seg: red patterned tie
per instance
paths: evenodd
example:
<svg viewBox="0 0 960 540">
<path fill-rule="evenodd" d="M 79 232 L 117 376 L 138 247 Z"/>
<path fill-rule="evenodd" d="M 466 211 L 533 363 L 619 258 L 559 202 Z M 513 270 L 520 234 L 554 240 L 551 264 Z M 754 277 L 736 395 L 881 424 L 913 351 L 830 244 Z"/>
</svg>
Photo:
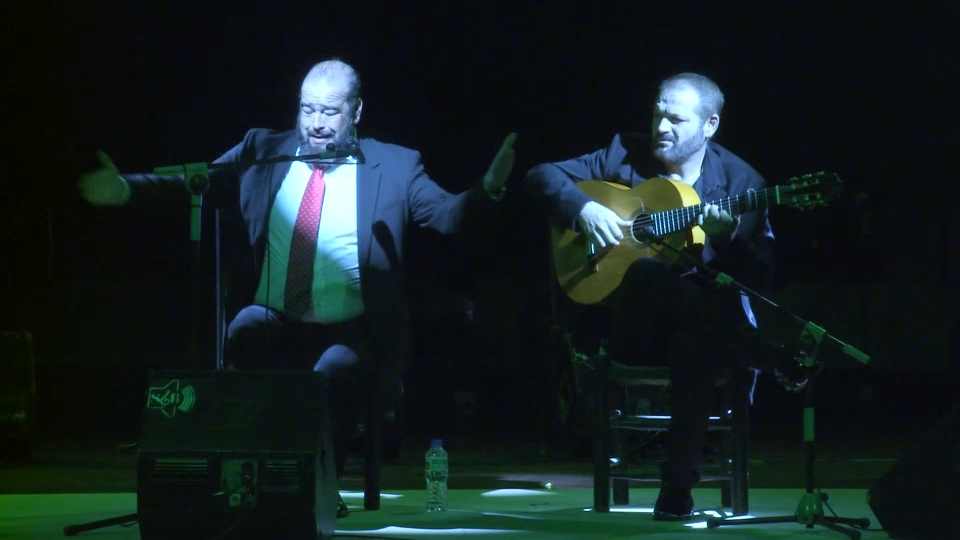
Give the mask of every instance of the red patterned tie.
<svg viewBox="0 0 960 540">
<path fill-rule="evenodd" d="M 303 317 L 308 311 L 312 300 L 312 285 L 320 217 L 325 186 L 323 169 L 318 167 L 314 169 L 303 196 L 294 227 L 288 264 L 284 296 L 284 307 L 287 315 L 296 319 Z"/>
</svg>

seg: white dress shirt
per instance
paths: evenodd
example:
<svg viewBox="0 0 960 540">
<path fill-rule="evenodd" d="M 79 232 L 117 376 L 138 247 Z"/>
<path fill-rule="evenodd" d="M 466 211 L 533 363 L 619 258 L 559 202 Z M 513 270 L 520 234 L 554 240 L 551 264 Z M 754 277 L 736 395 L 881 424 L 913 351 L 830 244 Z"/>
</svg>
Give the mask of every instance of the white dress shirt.
<svg viewBox="0 0 960 540">
<path fill-rule="evenodd" d="M 357 165 L 355 160 L 324 171 L 325 185 L 318 236 L 312 291 L 312 304 L 301 321 L 329 324 L 347 321 L 360 316 L 364 311 L 360 288 L 357 223 Z M 293 231 L 300 204 L 312 173 L 311 165 L 295 160 L 282 183 L 270 213 L 267 246 L 255 303 L 283 312 L 284 292 Z"/>
</svg>

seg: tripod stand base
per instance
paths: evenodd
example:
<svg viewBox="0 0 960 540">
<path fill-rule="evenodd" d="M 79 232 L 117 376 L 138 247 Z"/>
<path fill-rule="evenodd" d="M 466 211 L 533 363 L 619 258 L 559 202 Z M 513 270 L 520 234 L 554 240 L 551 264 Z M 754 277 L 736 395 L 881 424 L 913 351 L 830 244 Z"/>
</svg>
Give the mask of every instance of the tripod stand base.
<svg viewBox="0 0 960 540">
<path fill-rule="evenodd" d="M 807 529 L 818 525 L 846 535 L 853 540 L 859 540 L 861 536 L 860 532 L 849 527 L 852 526 L 865 529 L 871 525 L 869 519 L 863 518 L 852 518 L 824 516 L 822 503 L 828 498 L 826 494 L 807 492 L 802 497 L 795 514 L 791 516 L 780 516 L 739 519 L 709 518 L 707 522 L 707 528 L 713 528 L 730 525 L 747 525 L 789 523 L 795 522 L 806 525 Z"/>
<path fill-rule="evenodd" d="M 112 526 L 136 522 L 138 519 L 138 514 L 135 513 L 102 520 L 78 525 L 69 525 L 63 528 L 63 532 L 64 536 L 74 536 L 80 533 Z"/>
</svg>

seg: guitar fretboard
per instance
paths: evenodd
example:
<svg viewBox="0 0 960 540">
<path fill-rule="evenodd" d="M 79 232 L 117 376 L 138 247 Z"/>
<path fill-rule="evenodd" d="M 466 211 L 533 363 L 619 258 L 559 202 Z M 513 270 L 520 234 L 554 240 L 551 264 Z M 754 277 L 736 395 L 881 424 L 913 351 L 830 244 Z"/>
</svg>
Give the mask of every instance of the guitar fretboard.
<svg viewBox="0 0 960 540">
<path fill-rule="evenodd" d="M 632 228 L 635 235 L 639 237 L 639 232 L 644 231 L 657 236 L 662 236 L 683 230 L 691 226 L 697 219 L 706 204 L 712 204 L 734 216 L 780 204 L 781 199 L 780 186 L 775 186 L 758 191 L 751 190 L 741 195 L 705 202 L 695 205 L 649 214 L 640 215 L 633 221 Z"/>
</svg>

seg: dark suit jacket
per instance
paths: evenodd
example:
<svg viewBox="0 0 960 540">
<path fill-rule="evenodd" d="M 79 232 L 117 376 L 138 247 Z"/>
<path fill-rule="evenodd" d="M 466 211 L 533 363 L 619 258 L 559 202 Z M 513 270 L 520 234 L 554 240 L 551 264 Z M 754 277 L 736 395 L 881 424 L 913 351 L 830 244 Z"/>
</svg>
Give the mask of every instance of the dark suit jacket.
<svg viewBox="0 0 960 540">
<path fill-rule="evenodd" d="M 607 147 L 585 155 L 565 161 L 538 165 L 527 173 L 526 184 L 534 200 L 539 201 L 548 216 L 565 227 L 575 228 L 581 208 L 592 199 L 573 185 L 580 180 L 601 180 L 619 183 L 633 187 L 663 172 L 663 166 L 651 155 L 649 135 L 623 133 L 615 135 Z M 708 238 L 703 251 L 703 262 L 752 287 L 765 287 L 771 282 L 773 265 L 773 236 L 766 209 L 742 215 L 737 235 L 732 243 Z M 702 178 L 693 185 L 702 201 L 710 201 L 741 194 L 750 189 L 761 190 L 767 186 L 763 177 L 742 159 L 720 145 L 711 141 L 705 156 Z M 748 299 L 744 296 L 743 301 L 746 317 L 756 325 Z"/>
<path fill-rule="evenodd" d="M 358 165 L 358 242 L 361 291 L 381 367 L 390 378 L 399 376 L 409 350 L 409 319 L 403 265 L 406 226 L 411 223 L 447 234 L 455 234 L 469 211 L 492 203 L 480 184 L 458 195 L 449 194 L 428 177 L 417 151 L 363 137 L 359 145 L 366 162 Z M 264 258 L 270 209 L 291 164 L 278 163 L 210 171 L 211 185 L 204 202 L 223 208 L 226 235 L 241 233 L 240 242 L 224 241 L 225 266 L 231 270 L 225 284 L 232 299 L 227 309 L 234 312 L 243 306 L 252 303 Z M 265 129 L 251 129 L 243 141 L 217 159 L 214 163 L 241 163 L 284 155 L 294 156 L 298 147 L 298 137 L 294 130 L 280 133 Z M 141 202 L 161 193 L 176 193 L 188 200 L 182 176 L 160 177 L 148 174 L 124 175 L 131 186 L 132 200 Z"/>
</svg>

